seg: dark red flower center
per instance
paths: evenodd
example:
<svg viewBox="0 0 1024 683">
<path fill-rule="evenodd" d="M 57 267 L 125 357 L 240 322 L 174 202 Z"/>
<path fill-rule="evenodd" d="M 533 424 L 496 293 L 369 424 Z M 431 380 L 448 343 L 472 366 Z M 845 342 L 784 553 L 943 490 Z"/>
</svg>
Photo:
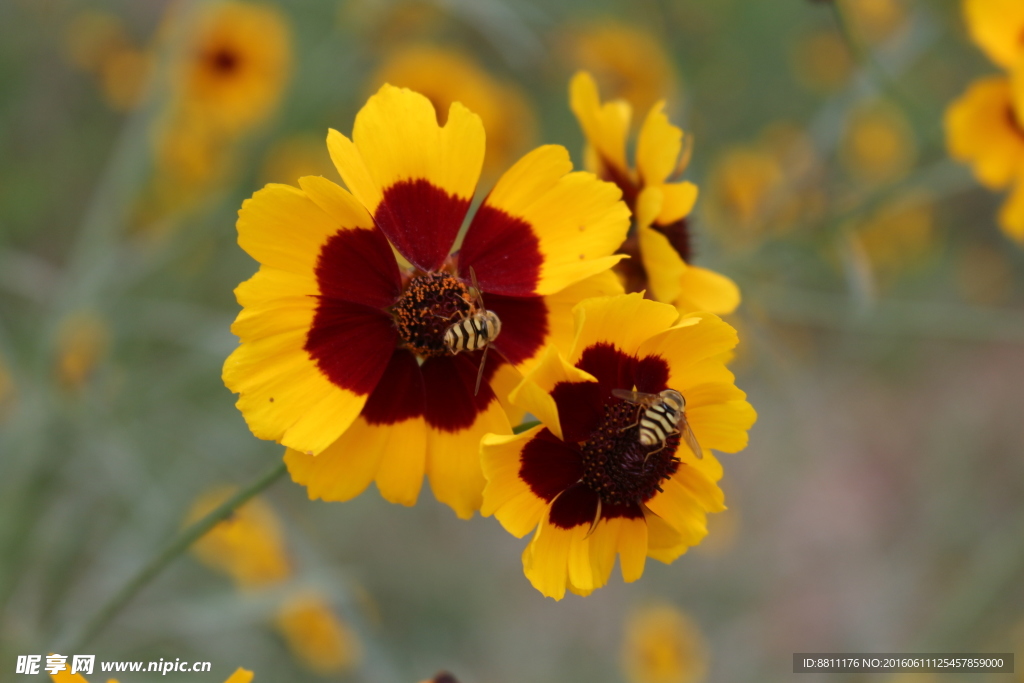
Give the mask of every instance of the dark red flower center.
<svg viewBox="0 0 1024 683">
<path fill-rule="evenodd" d="M 225 47 L 213 51 L 209 56 L 209 62 L 213 70 L 219 74 L 224 75 L 228 75 L 234 72 L 239 66 L 239 55 L 235 52 Z"/>
<path fill-rule="evenodd" d="M 627 402 L 616 402 L 605 406 L 603 419 L 581 446 L 584 473 L 582 479 L 583 483 L 598 494 L 605 505 L 624 505 L 645 502 L 661 491 L 661 482 L 670 477 L 677 471 L 680 461 L 675 456 L 680 440 L 677 434 L 669 436 L 665 443 L 647 447 L 639 442 L 639 420 L 645 407 Z"/>
<path fill-rule="evenodd" d="M 401 345 L 424 357 L 449 355 L 444 340 L 445 332 L 472 310 L 472 300 L 469 288 L 451 274 L 444 272 L 431 272 L 412 277 L 398 301 L 391 309 L 401 340 Z"/>
</svg>

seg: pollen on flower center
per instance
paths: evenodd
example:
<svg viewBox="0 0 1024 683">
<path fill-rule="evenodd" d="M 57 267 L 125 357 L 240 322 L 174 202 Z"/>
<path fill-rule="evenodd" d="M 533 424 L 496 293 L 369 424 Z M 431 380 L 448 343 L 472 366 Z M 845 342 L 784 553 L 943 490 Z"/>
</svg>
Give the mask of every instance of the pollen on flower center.
<svg viewBox="0 0 1024 683">
<path fill-rule="evenodd" d="M 604 504 L 620 505 L 647 501 L 661 490 L 661 482 L 674 474 L 680 465 L 675 455 L 679 442 L 679 435 L 671 435 L 662 449 L 661 444 L 649 447 L 640 444 L 637 425 L 639 414 L 644 408 L 626 401 L 604 406 L 604 419 L 582 445 L 584 474 L 582 481 L 599 495 Z"/>
<path fill-rule="evenodd" d="M 446 355 L 448 351 L 444 343 L 444 335 L 447 329 L 472 310 L 469 288 L 452 275 L 442 272 L 432 272 L 412 277 L 398 302 L 392 307 L 392 314 L 404 346 L 423 357 Z"/>
</svg>

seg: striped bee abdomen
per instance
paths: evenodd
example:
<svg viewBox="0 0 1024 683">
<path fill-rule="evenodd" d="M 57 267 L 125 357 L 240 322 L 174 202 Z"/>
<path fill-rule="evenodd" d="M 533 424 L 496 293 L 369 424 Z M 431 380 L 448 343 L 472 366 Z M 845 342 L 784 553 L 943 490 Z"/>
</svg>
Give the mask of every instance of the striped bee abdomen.
<svg viewBox="0 0 1024 683">
<path fill-rule="evenodd" d="M 664 443 L 670 435 L 678 431 L 678 426 L 680 419 L 680 412 L 666 401 L 660 401 L 645 410 L 639 426 L 639 439 L 641 444 L 645 446 L 652 446 L 659 443 Z"/>
<path fill-rule="evenodd" d="M 490 311 L 482 310 L 451 325 L 445 333 L 444 342 L 452 354 L 456 354 L 462 351 L 471 351 L 480 350 L 497 337 L 501 328 L 501 323 L 496 314 Z"/>
</svg>

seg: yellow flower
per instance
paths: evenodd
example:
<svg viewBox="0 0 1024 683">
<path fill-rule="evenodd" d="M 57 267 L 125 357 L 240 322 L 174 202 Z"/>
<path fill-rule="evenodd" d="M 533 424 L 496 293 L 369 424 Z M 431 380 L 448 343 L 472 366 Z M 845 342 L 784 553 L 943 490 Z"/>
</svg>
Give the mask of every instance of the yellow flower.
<svg viewBox="0 0 1024 683">
<path fill-rule="evenodd" d="M 291 573 L 291 565 L 286 551 L 280 522 L 270 506 L 256 497 L 240 507 L 227 519 L 219 523 L 193 546 L 193 551 L 199 560 L 211 568 L 224 572 L 243 588 L 263 587 L 286 579 Z M 194 503 L 186 519 L 186 524 L 199 520 L 229 498 L 235 491 L 230 488 L 218 488 L 203 495 Z"/>
<path fill-rule="evenodd" d="M 324 597 L 314 592 L 304 592 L 289 597 L 279 610 L 276 620 L 277 627 L 284 637 L 291 652 L 309 669 L 323 675 L 351 670 L 358 666 L 362 655 L 360 640 L 354 631 L 336 615 Z"/>
<path fill-rule="evenodd" d="M 65 51 L 68 61 L 74 66 L 84 71 L 98 73 L 105 62 L 120 51 L 130 46 L 130 41 L 123 23 L 117 15 L 94 10 L 85 10 L 77 14 L 70 23 L 65 34 Z"/>
<path fill-rule="evenodd" d="M 583 130 L 588 143 L 588 165 L 602 178 L 616 183 L 622 191 L 624 199 L 633 212 L 635 230 L 619 250 L 634 257 L 618 265 L 628 291 L 649 290 L 654 299 L 675 305 L 682 311 L 703 310 L 716 313 L 730 313 L 740 304 L 740 293 L 735 284 L 723 275 L 691 264 L 692 248 L 688 217 L 697 199 L 698 188 L 688 181 L 670 182 L 687 165 L 689 142 L 685 145 L 682 130 L 670 124 L 663 111 L 664 101 L 657 103 L 649 112 L 640 130 L 637 142 L 635 171 L 627 161 L 627 139 L 630 127 L 631 107 L 626 101 L 616 100 L 602 104 L 594 79 L 586 71 L 575 74 L 570 85 L 571 106 Z"/>
<path fill-rule="evenodd" d="M 231 329 L 242 342 L 223 366 L 224 383 L 240 396 L 237 405 L 255 435 L 288 446 L 285 458 L 294 481 L 305 485 L 311 498 L 342 501 L 356 497 L 374 481 L 387 501 L 414 505 L 426 474 L 436 498 L 467 518 L 479 507 L 484 482 L 476 452 L 483 433 L 512 431 L 501 398 L 518 373 L 537 363 L 548 343 L 571 343 L 569 312 L 580 299 L 621 290 L 609 270 L 621 257 L 613 253 L 628 231 L 629 215 L 618 188 L 587 173 L 573 173 L 567 150 L 551 144 L 520 158 L 499 180 L 471 217 L 456 255 L 452 252 L 475 195 L 485 152 L 485 135 L 481 119 L 459 103 L 451 105 L 444 127 L 426 96 L 385 84 L 356 115 L 352 138 L 330 130 L 327 147 L 348 191 L 321 177 L 301 177 L 298 187 L 270 184 L 243 204 L 238 221 L 239 245 L 262 264 L 258 273 L 235 291 L 242 310 Z M 473 349 L 445 341 L 451 326 L 481 314 L 479 301 L 500 320 L 500 335 L 489 333 L 491 353 L 483 363 L 482 336 Z"/>
<path fill-rule="evenodd" d="M 846 83 L 852 71 L 854 64 L 847 45 L 833 28 L 816 30 L 803 36 L 796 42 L 791 55 L 791 62 L 794 72 L 801 83 L 812 90 L 832 91 L 840 88 Z"/>
<path fill-rule="evenodd" d="M 784 188 L 785 174 L 775 155 L 757 146 L 731 148 L 725 151 L 713 166 L 709 181 L 709 193 L 710 212 L 717 222 L 727 227 L 734 237 L 746 242 L 766 222 L 771 203 Z"/>
<path fill-rule="evenodd" d="M 898 108 L 881 101 L 855 110 L 852 114 L 845 130 L 840 151 L 840 159 L 851 176 L 860 181 L 873 184 L 889 183 L 901 179 L 910 170 L 916 155 L 916 147 L 912 127 Z"/>
<path fill-rule="evenodd" d="M 708 647 L 695 623 L 685 614 L 670 604 L 656 604 L 635 610 L 628 621 L 622 656 L 626 678 L 631 683 L 698 683 L 705 679 L 708 666 Z"/>
<path fill-rule="evenodd" d="M 105 355 L 109 342 L 108 327 L 93 313 L 79 313 L 68 318 L 61 326 L 57 344 L 55 371 L 57 381 L 65 390 L 78 391 L 87 383 L 94 373 L 101 359 Z"/>
<path fill-rule="evenodd" d="M 273 145 L 265 158 L 261 174 L 265 182 L 287 182 L 305 176 L 322 176 L 334 179 L 338 177 L 322 140 L 311 135 L 297 134 L 282 139 Z"/>
<path fill-rule="evenodd" d="M 116 52 L 103 61 L 100 71 L 101 86 L 107 103 L 114 109 L 120 111 L 130 110 L 140 103 L 146 80 L 149 76 L 151 68 L 151 56 L 148 52 L 134 48 L 126 48 Z"/>
<path fill-rule="evenodd" d="M 711 313 L 680 315 L 675 308 L 634 294 L 584 300 L 574 310 L 576 337 L 572 350 L 565 358 L 553 347 L 512 393 L 511 400 L 537 417 L 542 424 L 516 436 L 487 435 L 480 446 L 486 483 L 482 515 L 494 515 L 509 532 L 519 538 L 536 531 L 523 556 L 524 572 L 534 587 L 546 596 L 561 600 L 567 589 L 584 596 L 608 582 L 617 554 L 624 580 L 631 583 L 642 575 L 647 556 L 669 564 L 706 536 L 706 513 L 724 510 L 724 496 L 717 484 L 723 470 L 711 450 L 736 452 L 744 448 L 756 415 L 721 358 L 738 343 L 735 330 Z M 684 404 L 683 415 L 704 456 L 699 458 L 688 440 L 676 432 L 658 438 L 650 445 L 642 444 L 638 424 L 646 409 L 641 400 L 668 390 L 680 393 Z M 623 399 L 622 391 L 642 394 Z"/>
<path fill-rule="evenodd" d="M 876 269 L 890 273 L 906 268 L 920 259 L 932 244 L 934 231 L 933 198 L 925 192 L 914 192 L 906 194 L 879 207 L 857 228 L 859 238 L 872 264 Z"/>
<path fill-rule="evenodd" d="M 459 102 L 481 117 L 487 137 L 487 153 L 485 159 L 485 174 L 490 175 L 499 172 L 527 149 L 536 133 L 532 110 L 520 89 L 514 85 L 500 82 L 484 70 L 467 55 L 453 49 L 425 46 L 410 46 L 391 53 L 372 80 L 374 89 L 385 83 L 419 92 L 429 99 L 437 112 L 440 124 L 444 125 L 449 107 L 455 102 Z"/>
<path fill-rule="evenodd" d="M 1020 40 L 1024 32 L 1024 4 L 1016 0 L 964 0 L 963 8 L 968 31 L 974 41 L 994 63 L 1008 69 L 1016 67 L 1024 53 L 1024 43 Z"/>
<path fill-rule="evenodd" d="M 228 1 L 199 6 L 195 25 L 188 29 L 188 42 L 177 70 L 177 106 L 210 126 L 226 133 L 242 133 L 265 121 L 275 110 L 289 75 L 291 58 L 291 33 L 285 17 L 273 5 Z"/>
<path fill-rule="evenodd" d="M 623 99 L 636 111 L 647 111 L 663 98 L 675 96 L 675 74 L 670 59 L 655 37 L 645 30 L 613 21 L 605 21 L 584 26 L 570 32 L 565 42 L 571 67 L 592 73 L 614 100 Z"/>
<path fill-rule="evenodd" d="M 841 2 L 844 11 L 848 12 L 850 21 L 853 29 L 860 37 L 870 42 L 879 42 L 890 37 L 906 25 L 910 9 L 906 0 L 852 0 L 847 2 Z"/>
</svg>

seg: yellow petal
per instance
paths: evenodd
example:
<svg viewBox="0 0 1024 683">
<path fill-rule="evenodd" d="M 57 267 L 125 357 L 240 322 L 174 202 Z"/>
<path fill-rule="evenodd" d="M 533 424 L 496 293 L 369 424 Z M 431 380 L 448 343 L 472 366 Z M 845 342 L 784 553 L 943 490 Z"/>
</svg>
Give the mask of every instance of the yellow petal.
<svg viewBox="0 0 1024 683">
<path fill-rule="evenodd" d="M 1021 36 L 1024 32 L 1024 5 L 1014 0 L 965 0 L 963 7 L 968 30 L 973 40 L 996 64 L 1008 68 L 1013 68 L 1024 51 L 1021 43 Z"/>
<path fill-rule="evenodd" d="M 649 112 L 639 132 L 636 155 L 637 170 L 644 187 L 663 184 L 676 168 L 682 147 L 683 134 L 681 129 L 671 124 L 664 112 L 665 102 L 662 100 L 655 104 Z"/>
<path fill-rule="evenodd" d="M 627 355 L 635 355 L 646 340 L 668 328 L 679 315 L 674 307 L 645 299 L 640 293 L 617 296 L 589 299 L 579 304 L 574 310 L 577 334 L 569 360 L 571 364 L 577 362 L 586 348 L 601 343 L 611 343 Z"/>
<path fill-rule="evenodd" d="M 705 268 L 689 265 L 682 274 L 679 283 L 679 294 L 675 303 L 680 312 L 704 311 L 716 314 L 731 314 L 741 303 L 741 296 L 739 288 L 732 280 L 725 276 Z"/>
<path fill-rule="evenodd" d="M 588 143 L 592 146 L 604 163 L 612 165 L 622 174 L 629 175 L 629 169 L 626 160 L 626 144 L 630 125 L 631 109 L 627 102 L 619 100 L 601 104 L 597 85 L 592 76 L 586 71 L 580 71 L 575 74 L 570 83 L 570 106 L 580 124 Z"/>
<path fill-rule="evenodd" d="M 315 456 L 291 449 L 287 450 L 284 457 L 293 481 L 306 487 L 309 498 L 340 502 L 351 500 L 362 493 L 374 479 L 391 431 L 387 428 L 370 426 L 363 417 L 359 417 L 345 433 L 325 450 Z"/>
<path fill-rule="evenodd" d="M 596 378 L 566 361 L 555 346 L 549 346 L 541 360 L 535 367 L 512 392 L 509 397 L 511 403 L 532 414 L 561 440 L 563 436 L 557 406 L 550 392 L 559 382 L 595 382 Z"/>
<path fill-rule="evenodd" d="M 483 473 L 487 481 L 483 494 L 483 501 L 480 512 L 484 516 L 494 515 L 508 532 L 520 539 L 535 529 L 547 510 L 548 503 L 534 493 L 519 476 L 523 447 L 545 427 L 537 426 L 518 435 L 506 435 L 488 434 L 483 437 L 480 448 Z"/>
<path fill-rule="evenodd" d="M 1024 244 L 1024 176 L 1015 185 L 999 214 L 999 225 L 1005 234 L 1020 244 Z"/>
<path fill-rule="evenodd" d="M 668 225 L 689 216 L 693 209 L 698 198 L 699 192 L 698 187 L 693 183 L 685 181 L 684 182 L 663 184 L 659 187 L 664 197 L 660 212 L 657 216 L 656 223 L 663 225 Z"/>
<path fill-rule="evenodd" d="M 640 226 L 637 233 L 641 258 L 648 277 L 648 283 L 652 296 L 659 302 L 674 304 L 682 292 L 684 279 L 688 269 L 687 265 L 673 247 L 666 236 L 652 228 Z M 641 202 L 646 191 L 641 196 Z"/>
</svg>

